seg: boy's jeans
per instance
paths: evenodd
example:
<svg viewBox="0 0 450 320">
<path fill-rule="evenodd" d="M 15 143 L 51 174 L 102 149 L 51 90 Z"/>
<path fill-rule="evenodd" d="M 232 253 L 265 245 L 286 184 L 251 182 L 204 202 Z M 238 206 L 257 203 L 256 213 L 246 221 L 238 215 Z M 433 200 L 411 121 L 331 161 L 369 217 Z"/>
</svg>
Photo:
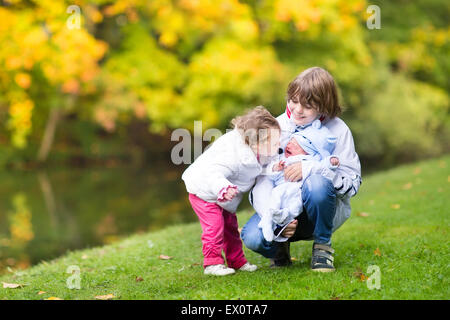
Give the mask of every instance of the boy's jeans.
<svg viewBox="0 0 450 320">
<path fill-rule="evenodd" d="M 336 195 L 334 187 L 331 181 L 319 174 L 315 174 L 310 176 L 304 181 L 302 189 L 303 211 L 297 218 L 298 222 L 295 234 L 287 241 L 291 242 L 313 238 L 314 242 L 318 243 L 331 245 L 331 238 L 334 218 L 336 210 Z M 246 247 L 262 255 L 267 258 L 274 258 L 277 248 L 276 242 L 267 242 L 263 236 L 262 231 L 258 226 L 260 218 L 256 212 L 249 220 L 242 229 L 241 233 L 241 237 Z"/>
</svg>

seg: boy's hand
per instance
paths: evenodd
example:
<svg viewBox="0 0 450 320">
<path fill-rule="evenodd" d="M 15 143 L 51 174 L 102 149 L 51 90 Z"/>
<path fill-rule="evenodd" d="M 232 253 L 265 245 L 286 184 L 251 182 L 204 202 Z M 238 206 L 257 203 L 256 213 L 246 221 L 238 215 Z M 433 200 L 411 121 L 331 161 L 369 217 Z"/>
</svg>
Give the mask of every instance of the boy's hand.
<svg viewBox="0 0 450 320">
<path fill-rule="evenodd" d="M 292 182 L 296 182 L 302 179 L 302 162 L 300 161 L 295 163 L 294 163 L 286 167 L 284 171 L 284 176 L 285 180 Z"/>
<path fill-rule="evenodd" d="M 295 219 L 290 223 L 289 224 L 283 231 L 281 235 L 284 237 L 288 238 L 292 237 L 295 233 L 296 227 L 297 229 L 298 222 L 299 221 Z"/>
<path fill-rule="evenodd" d="M 272 171 L 279 171 L 283 170 L 285 166 L 285 162 L 282 160 L 280 160 L 279 163 L 275 164 L 272 169 Z"/>
<path fill-rule="evenodd" d="M 235 188 L 229 188 L 225 194 L 224 195 L 224 199 L 228 201 L 232 200 L 238 193 L 238 190 Z"/>
<path fill-rule="evenodd" d="M 334 166 L 338 166 L 339 164 L 339 159 L 335 157 L 332 157 L 330 160 L 331 164 Z"/>
</svg>

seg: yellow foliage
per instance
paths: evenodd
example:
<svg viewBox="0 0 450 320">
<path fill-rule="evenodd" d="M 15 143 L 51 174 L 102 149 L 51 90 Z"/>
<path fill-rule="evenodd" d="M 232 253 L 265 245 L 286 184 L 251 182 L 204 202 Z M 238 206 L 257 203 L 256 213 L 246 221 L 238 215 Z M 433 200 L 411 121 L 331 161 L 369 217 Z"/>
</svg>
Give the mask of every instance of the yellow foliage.
<svg viewBox="0 0 450 320">
<path fill-rule="evenodd" d="M 34 237 L 34 233 L 32 229 L 32 224 L 31 219 L 32 215 L 30 211 L 26 202 L 26 198 L 24 194 L 20 193 L 14 196 L 13 200 L 13 204 L 14 210 L 10 212 L 9 211 L 10 229 L 12 243 L 16 245 L 20 245 L 33 239 Z"/>
<path fill-rule="evenodd" d="M 29 99 L 17 102 L 10 105 L 9 111 L 10 117 L 7 123 L 7 127 L 12 131 L 12 141 L 13 145 L 19 148 L 23 148 L 26 143 L 26 136 L 30 133 L 31 129 L 31 118 L 32 112 L 34 105 L 33 101 Z"/>
<path fill-rule="evenodd" d="M 25 73 L 19 73 L 14 77 L 15 81 L 20 87 L 24 89 L 28 89 L 30 86 L 31 82 L 31 78 L 29 74 Z"/>
</svg>

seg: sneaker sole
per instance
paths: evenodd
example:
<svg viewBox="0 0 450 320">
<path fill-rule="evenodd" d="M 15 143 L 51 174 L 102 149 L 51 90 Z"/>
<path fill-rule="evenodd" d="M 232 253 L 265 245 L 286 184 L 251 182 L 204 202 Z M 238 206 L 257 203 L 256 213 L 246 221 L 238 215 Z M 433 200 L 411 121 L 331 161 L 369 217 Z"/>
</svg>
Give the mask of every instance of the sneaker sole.
<svg viewBox="0 0 450 320">
<path fill-rule="evenodd" d="M 315 269 L 311 269 L 312 271 L 317 272 L 324 272 L 322 273 L 329 272 L 333 272 L 337 269 L 323 268 L 319 268 Z"/>
<path fill-rule="evenodd" d="M 231 273 L 221 274 L 205 273 L 204 274 L 204 275 L 217 276 L 223 276 L 232 275 L 236 273 L 234 272 L 229 272 Z"/>
</svg>

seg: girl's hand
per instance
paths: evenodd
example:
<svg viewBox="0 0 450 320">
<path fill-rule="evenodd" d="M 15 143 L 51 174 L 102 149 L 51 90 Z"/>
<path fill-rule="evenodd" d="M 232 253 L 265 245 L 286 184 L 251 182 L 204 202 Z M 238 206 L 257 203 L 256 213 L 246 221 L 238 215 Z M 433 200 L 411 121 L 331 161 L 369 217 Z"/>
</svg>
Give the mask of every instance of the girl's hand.
<svg viewBox="0 0 450 320">
<path fill-rule="evenodd" d="M 232 200 L 238 193 L 238 190 L 235 188 L 229 188 L 225 194 L 224 195 L 224 199 L 228 201 Z"/>
<path fill-rule="evenodd" d="M 274 165 L 272 169 L 272 171 L 279 171 L 283 170 L 285 166 L 285 162 L 282 160 L 280 160 L 280 162 Z"/>
<path fill-rule="evenodd" d="M 285 180 L 293 182 L 299 181 L 302 177 L 302 163 L 301 161 L 292 164 L 285 168 L 284 172 L 284 176 Z"/>
</svg>

